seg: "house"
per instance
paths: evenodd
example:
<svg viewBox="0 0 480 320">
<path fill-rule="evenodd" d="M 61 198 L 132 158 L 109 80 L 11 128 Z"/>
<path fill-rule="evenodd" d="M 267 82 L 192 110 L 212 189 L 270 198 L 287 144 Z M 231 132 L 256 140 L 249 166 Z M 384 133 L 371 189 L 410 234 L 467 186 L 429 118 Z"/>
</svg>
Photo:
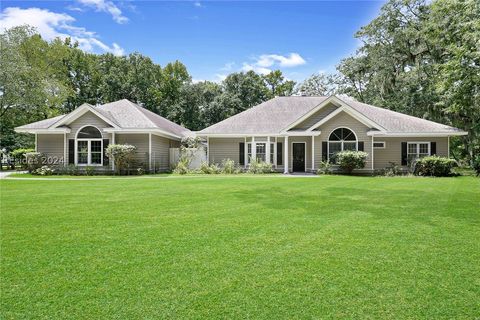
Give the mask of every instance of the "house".
<svg viewBox="0 0 480 320">
<path fill-rule="evenodd" d="M 355 150 L 368 152 L 366 167 L 362 170 L 371 172 L 375 170 L 384 168 L 394 163 L 405 168 L 411 160 L 429 155 L 449 156 L 449 140 L 451 136 L 466 135 L 467 133 L 456 128 L 351 100 L 335 96 L 325 97 L 277 97 L 197 132 L 198 136 L 206 138 L 207 142 L 208 158 L 210 162 L 219 163 L 224 159 L 228 158 L 247 168 L 250 159 L 255 158 L 271 162 L 276 170 L 286 173 L 316 171 L 322 161 L 329 160 L 334 163 L 336 153 L 345 150 Z"/>
<path fill-rule="evenodd" d="M 166 119 L 126 99 L 97 106 L 84 104 L 67 114 L 29 124 L 15 128 L 15 131 L 35 134 L 35 141 L 36 151 L 43 154 L 44 164 L 51 165 L 64 165 L 93 166 L 99 169 L 114 169 L 114 165 L 105 155 L 105 149 L 110 143 L 129 144 L 136 146 L 136 153 L 135 157 L 139 166 L 154 172 L 170 170 L 169 155 L 170 148 L 179 147 L 182 138 L 192 134 L 189 130 Z"/>
</svg>

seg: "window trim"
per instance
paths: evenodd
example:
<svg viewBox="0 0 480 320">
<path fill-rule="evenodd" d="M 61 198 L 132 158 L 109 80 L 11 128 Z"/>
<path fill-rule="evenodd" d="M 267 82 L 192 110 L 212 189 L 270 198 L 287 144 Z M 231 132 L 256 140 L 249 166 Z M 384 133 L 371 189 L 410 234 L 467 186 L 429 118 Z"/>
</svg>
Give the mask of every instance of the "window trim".
<svg viewBox="0 0 480 320">
<path fill-rule="evenodd" d="M 373 148 L 376 149 L 385 149 L 386 147 L 386 141 L 373 141 Z M 376 147 L 375 144 L 377 143 L 381 143 L 383 145 L 380 147 Z"/>
<path fill-rule="evenodd" d="M 104 161 L 103 156 L 103 146 L 104 148 L 103 141 L 103 135 L 100 129 L 94 125 L 89 124 L 81 127 L 77 130 L 77 132 L 75 136 L 75 145 L 74 143 L 75 152 L 74 154 L 75 160 L 74 162 L 76 166 L 103 166 Z M 78 136 L 82 129 L 86 128 L 84 127 L 93 127 L 98 130 L 101 136 L 100 138 L 91 138 L 93 139 L 85 138 L 78 138 Z M 93 141 L 100 141 L 100 156 L 101 162 L 99 163 L 91 163 L 91 158 L 92 154 L 91 147 L 91 142 Z M 78 153 L 79 155 L 78 148 L 78 142 L 81 141 L 86 141 L 87 143 L 87 163 L 78 163 Z"/>
<path fill-rule="evenodd" d="M 409 155 L 411 155 L 414 153 L 410 153 L 409 150 L 409 146 L 412 145 L 416 145 L 416 154 L 415 152 L 416 157 L 415 160 L 421 158 L 419 157 L 420 153 L 420 144 L 427 144 L 428 146 L 428 151 L 426 155 L 424 156 L 429 156 L 431 153 L 431 142 L 429 141 L 407 141 L 407 162 L 412 160 L 409 160 Z"/>
<path fill-rule="evenodd" d="M 355 151 L 358 151 L 358 137 L 355 132 L 355 131 L 345 126 L 339 126 L 341 127 L 337 127 L 330 131 L 327 141 L 327 159 L 329 162 L 330 158 L 330 143 L 340 143 L 341 145 L 341 149 L 339 152 L 345 151 L 344 150 L 344 144 L 345 140 L 333 141 L 330 140 L 330 135 L 331 137 L 332 133 L 338 129 L 347 129 L 351 131 L 354 135 L 355 136 Z M 354 141 L 348 140 L 346 142 L 352 143 Z"/>
</svg>

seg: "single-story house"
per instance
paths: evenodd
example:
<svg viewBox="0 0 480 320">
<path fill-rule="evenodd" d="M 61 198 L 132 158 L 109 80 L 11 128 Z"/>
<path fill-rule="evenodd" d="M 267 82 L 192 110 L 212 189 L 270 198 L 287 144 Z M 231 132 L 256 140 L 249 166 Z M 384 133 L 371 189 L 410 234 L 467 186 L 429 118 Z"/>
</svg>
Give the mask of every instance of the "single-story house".
<svg viewBox="0 0 480 320">
<path fill-rule="evenodd" d="M 387 167 L 392 163 L 406 168 L 411 160 L 429 155 L 449 156 L 449 140 L 451 136 L 465 135 L 468 133 L 456 128 L 426 120 L 336 96 L 324 97 L 315 97 L 294 96 L 290 97 L 277 97 L 197 132 L 198 136 L 206 138 L 207 144 L 208 158 L 210 162 L 219 163 L 224 159 L 228 158 L 247 168 L 249 160 L 257 158 L 272 163 L 275 169 L 284 173 L 317 171 L 322 161 L 329 160 L 334 163 L 336 153 L 345 150 L 364 151 L 368 153 L 366 167 L 362 170 L 370 172 Z"/>
<path fill-rule="evenodd" d="M 169 152 L 170 148 L 178 148 L 182 138 L 193 133 L 189 130 L 162 117 L 128 100 L 125 99 L 97 106 L 84 104 L 67 114 L 17 127 L 15 131 L 35 134 L 35 145 L 36 151 L 42 153 L 44 157 L 44 163 L 48 165 L 64 165 L 93 166 L 99 169 L 114 169 L 114 164 L 105 155 L 105 150 L 110 143 L 129 144 L 136 146 L 136 158 L 138 166 L 154 172 L 170 170 Z"/>
</svg>

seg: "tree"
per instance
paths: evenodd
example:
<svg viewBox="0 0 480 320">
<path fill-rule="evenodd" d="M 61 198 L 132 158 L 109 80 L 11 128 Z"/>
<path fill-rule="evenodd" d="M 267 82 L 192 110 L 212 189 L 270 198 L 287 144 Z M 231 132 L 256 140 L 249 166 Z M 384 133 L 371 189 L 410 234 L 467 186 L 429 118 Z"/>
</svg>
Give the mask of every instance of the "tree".
<svg viewBox="0 0 480 320">
<path fill-rule="evenodd" d="M 263 76 L 266 86 L 269 92 L 268 96 L 271 98 L 278 96 L 290 96 L 293 92 L 296 83 L 291 80 L 286 80 L 281 71 L 279 70 L 275 70 L 266 75 Z"/>
<path fill-rule="evenodd" d="M 266 87 L 262 76 L 252 71 L 240 72 L 228 75 L 222 83 L 223 88 L 226 94 L 222 99 L 232 102 L 234 100 L 240 101 L 238 105 L 232 106 L 234 114 L 245 110 L 251 107 L 259 104 L 269 99 L 269 93 Z"/>
<path fill-rule="evenodd" d="M 318 74 L 313 74 L 308 78 L 298 85 L 296 92 L 303 96 L 328 96 L 332 95 L 336 93 L 339 79 L 338 80 L 338 75 L 321 73 L 316 73 Z"/>
</svg>

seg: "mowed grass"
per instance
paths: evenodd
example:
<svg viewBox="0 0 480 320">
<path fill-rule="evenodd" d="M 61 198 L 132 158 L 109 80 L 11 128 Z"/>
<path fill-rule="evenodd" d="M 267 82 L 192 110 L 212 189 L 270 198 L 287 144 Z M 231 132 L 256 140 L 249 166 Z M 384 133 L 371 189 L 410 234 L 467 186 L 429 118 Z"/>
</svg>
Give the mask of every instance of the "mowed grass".
<svg viewBox="0 0 480 320">
<path fill-rule="evenodd" d="M 326 176 L 317 178 L 251 177 L 216 177 L 51 181 L 45 180 L 1 180 L 1 318 L 93 318 L 267 319 L 360 318 L 398 319 L 410 318 L 439 319 L 474 319 L 480 317 L 480 178 L 379 178 Z"/>
</svg>

